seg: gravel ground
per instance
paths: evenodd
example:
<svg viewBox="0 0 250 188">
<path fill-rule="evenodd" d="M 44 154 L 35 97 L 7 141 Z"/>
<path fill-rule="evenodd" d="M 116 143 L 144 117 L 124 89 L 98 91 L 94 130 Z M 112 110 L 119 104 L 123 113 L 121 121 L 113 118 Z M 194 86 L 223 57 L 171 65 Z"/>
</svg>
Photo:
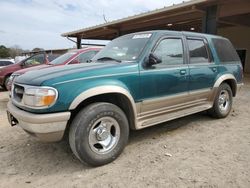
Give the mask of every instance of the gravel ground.
<svg viewBox="0 0 250 188">
<path fill-rule="evenodd" d="M 234 101 L 233 109 L 230 115 L 225 119 L 216 120 L 209 117 L 205 113 L 201 113 L 182 118 L 166 123 L 139 131 L 133 131 L 130 136 L 130 142 L 120 157 L 112 163 L 98 168 L 92 168 L 82 164 L 74 157 L 67 143 L 63 142 L 50 144 L 41 143 L 28 135 L 18 127 L 10 127 L 7 122 L 6 111 L 6 102 L 0 100 L 0 187 L 104 187 L 197 187 L 221 187 L 225 188 L 234 187 L 250 188 L 250 81 L 250 77 L 246 77 L 244 86 Z M 0 92 L 0 99 L 7 96 L 5 92 Z"/>
</svg>

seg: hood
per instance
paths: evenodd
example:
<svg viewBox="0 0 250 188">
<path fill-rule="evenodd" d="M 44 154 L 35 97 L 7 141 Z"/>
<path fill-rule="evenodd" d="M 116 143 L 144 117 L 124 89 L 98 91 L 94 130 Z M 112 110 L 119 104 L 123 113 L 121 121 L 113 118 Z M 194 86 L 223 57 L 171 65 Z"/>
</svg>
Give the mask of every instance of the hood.
<svg viewBox="0 0 250 188">
<path fill-rule="evenodd" d="M 46 82 L 50 81 L 50 83 L 54 83 L 67 80 L 80 78 L 90 76 L 102 75 L 114 70 L 110 69 L 113 67 L 119 67 L 123 64 L 125 65 L 126 63 L 118 64 L 120 63 L 107 63 L 109 62 L 101 63 L 96 63 L 91 63 L 75 64 L 64 66 L 59 66 L 51 67 L 44 69 L 31 71 L 24 74 L 18 77 L 15 81 L 17 83 L 31 85 L 42 85 L 42 83 L 46 81 Z"/>
<path fill-rule="evenodd" d="M 51 67 L 52 66 L 47 64 L 43 64 L 41 65 L 35 66 L 28 68 L 22 69 L 18 71 L 14 72 L 14 74 L 22 75 L 23 74 L 29 71 L 38 70 L 45 68 Z"/>
</svg>

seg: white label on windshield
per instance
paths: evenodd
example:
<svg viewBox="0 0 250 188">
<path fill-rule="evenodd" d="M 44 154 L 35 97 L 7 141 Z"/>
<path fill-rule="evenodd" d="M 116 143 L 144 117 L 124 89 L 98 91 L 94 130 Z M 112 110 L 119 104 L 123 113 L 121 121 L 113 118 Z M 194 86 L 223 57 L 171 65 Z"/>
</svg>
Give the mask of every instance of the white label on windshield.
<svg viewBox="0 0 250 188">
<path fill-rule="evenodd" d="M 138 34 L 136 35 L 135 35 L 131 38 L 134 39 L 146 38 L 150 38 L 152 34 Z"/>
</svg>

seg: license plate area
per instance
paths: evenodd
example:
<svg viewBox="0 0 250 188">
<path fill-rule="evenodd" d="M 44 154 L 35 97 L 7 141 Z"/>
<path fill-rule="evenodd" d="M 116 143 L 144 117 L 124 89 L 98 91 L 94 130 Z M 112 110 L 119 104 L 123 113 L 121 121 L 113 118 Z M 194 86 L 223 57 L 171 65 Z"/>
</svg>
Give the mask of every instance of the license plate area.
<svg viewBox="0 0 250 188">
<path fill-rule="evenodd" d="M 9 112 L 7 110 L 7 114 L 8 120 L 11 126 L 14 126 L 18 124 L 18 122 L 16 118 Z"/>
</svg>

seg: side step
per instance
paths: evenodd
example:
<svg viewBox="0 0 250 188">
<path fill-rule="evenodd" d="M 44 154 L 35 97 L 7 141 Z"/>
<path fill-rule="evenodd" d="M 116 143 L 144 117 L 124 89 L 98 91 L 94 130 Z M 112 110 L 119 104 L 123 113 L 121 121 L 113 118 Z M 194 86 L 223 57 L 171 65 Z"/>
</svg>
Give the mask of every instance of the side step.
<svg viewBox="0 0 250 188">
<path fill-rule="evenodd" d="M 153 125 L 168 121 L 182 117 L 192 114 L 210 109 L 212 106 L 212 104 L 208 103 L 197 106 L 186 108 L 182 110 L 171 112 L 165 113 L 161 115 L 155 116 L 150 117 L 152 118 L 145 118 L 141 117 L 137 119 L 137 129 L 141 129 L 146 127 L 153 126 Z"/>
</svg>

